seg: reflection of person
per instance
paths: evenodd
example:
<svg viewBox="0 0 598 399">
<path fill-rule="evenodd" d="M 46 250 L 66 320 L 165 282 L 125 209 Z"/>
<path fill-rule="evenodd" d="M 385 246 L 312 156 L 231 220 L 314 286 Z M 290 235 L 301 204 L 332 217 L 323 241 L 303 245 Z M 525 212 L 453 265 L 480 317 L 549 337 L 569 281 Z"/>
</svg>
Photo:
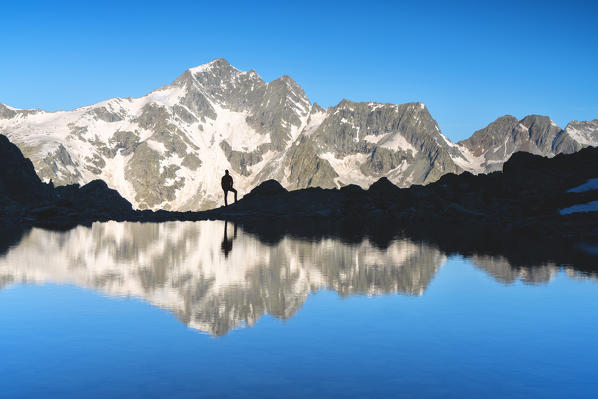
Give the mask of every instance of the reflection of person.
<svg viewBox="0 0 598 399">
<path fill-rule="evenodd" d="M 224 234 L 223 240 L 221 244 L 221 249 L 225 256 L 225 258 L 229 256 L 228 255 L 232 250 L 233 240 L 236 239 L 237 235 L 237 225 L 235 222 L 234 227 L 233 239 L 228 239 L 227 232 L 227 221 L 225 221 Z"/>
<path fill-rule="evenodd" d="M 234 193 L 234 199 L 236 204 L 237 200 L 237 190 L 233 188 L 233 180 L 231 175 L 230 175 L 228 170 L 225 170 L 225 174 L 222 178 L 221 181 L 221 185 L 224 192 L 224 196 L 225 206 L 227 206 L 228 205 L 227 200 L 228 191 L 230 191 Z"/>
</svg>

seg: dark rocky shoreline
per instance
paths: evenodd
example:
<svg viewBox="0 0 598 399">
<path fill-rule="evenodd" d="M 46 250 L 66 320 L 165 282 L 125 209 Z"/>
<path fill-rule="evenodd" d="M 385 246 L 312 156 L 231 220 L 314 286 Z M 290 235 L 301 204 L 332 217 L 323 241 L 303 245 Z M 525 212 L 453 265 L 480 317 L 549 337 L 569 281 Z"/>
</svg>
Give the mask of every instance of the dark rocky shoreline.
<svg viewBox="0 0 598 399">
<path fill-rule="evenodd" d="M 41 181 L 35 173 L 32 163 L 4 136 L 0 135 L 0 221 L 0 254 L 31 227 L 64 230 L 77 226 L 106 221 L 158 222 L 171 221 L 228 220 L 238 223 L 248 232 L 273 243 L 288 234 L 307 239 L 335 236 L 348 241 L 358 241 L 368 236 L 376 245 L 385 246 L 395 237 L 405 236 L 437 245 L 449 253 L 503 255 L 515 264 L 537 264 L 548 261 L 571 264 L 573 256 L 582 269 L 598 270 L 596 257 L 580 250 L 580 246 L 592 247 L 598 245 L 598 218 L 596 212 L 559 215 L 559 209 L 598 200 L 598 190 L 568 194 L 570 189 L 598 176 L 598 148 L 586 148 L 576 153 L 548 158 L 521 152 L 514 154 L 504 166 L 503 172 L 475 176 L 467 172 L 457 175 L 449 173 L 433 184 L 400 189 L 385 178 L 381 178 L 367 190 L 351 185 L 336 189 L 309 188 L 289 192 L 274 180 L 264 182 L 247 194 L 236 204 L 200 212 L 139 211 L 102 181 L 97 180 L 80 187 L 76 185 L 54 187 Z"/>
</svg>

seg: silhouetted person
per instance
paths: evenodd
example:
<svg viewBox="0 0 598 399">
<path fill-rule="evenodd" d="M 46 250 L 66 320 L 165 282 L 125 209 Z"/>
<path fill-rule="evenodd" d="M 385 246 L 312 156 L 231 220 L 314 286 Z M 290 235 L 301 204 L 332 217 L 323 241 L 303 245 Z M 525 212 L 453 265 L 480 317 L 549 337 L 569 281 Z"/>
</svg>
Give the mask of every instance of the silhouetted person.
<svg viewBox="0 0 598 399">
<path fill-rule="evenodd" d="M 224 196 L 225 206 L 227 206 L 228 205 L 227 200 L 228 191 L 230 191 L 234 193 L 234 199 L 236 204 L 237 200 L 237 190 L 233 188 L 233 180 L 231 175 L 230 175 L 228 170 L 225 170 L 225 174 L 222 178 L 221 181 L 221 185 L 224 192 Z"/>
<path fill-rule="evenodd" d="M 229 253 L 232 251 L 233 240 L 236 239 L 237 235 L 237 225 L 235 222 L 234 227 L 234 233 L 233 238 L 229 240 L 227 234 L 227 221 L 225 221 L 224 235 L 223 240 L 221 244 L 221 249 L 225 256 L 225 258 L 227 258 Z"/>
</svg>

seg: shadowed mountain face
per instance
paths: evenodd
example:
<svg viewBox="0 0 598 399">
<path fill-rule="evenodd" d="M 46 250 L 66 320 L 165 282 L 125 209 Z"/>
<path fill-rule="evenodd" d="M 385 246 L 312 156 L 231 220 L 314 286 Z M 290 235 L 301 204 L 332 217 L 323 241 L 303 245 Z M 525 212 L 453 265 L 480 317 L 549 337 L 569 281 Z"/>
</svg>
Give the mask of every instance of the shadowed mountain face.
<svg viewBox="0 0 598 399">
<path fill-rule="evenodd" d="M 444 136 L 425 106 L 420 103 L 396 105 L 371 102 L 358 103 L 345 100 L 326 110 L 311 102 L 299 85 L 287 76 L 266 83 L 255 71 L 240 71 L 221 58 L 207 64 L 187 70 L 172 83 L 139 98 L 116 98 L 71 111 L 47 112 L 39 110 L 19 110 L 0 104 L 0 133 L 7 135 L 32 162 L 40 179 L 60 185 L 76 183 L 85 184 L 100 178 L 139 209 L 195 210 L 211 208 L 223 201 L 218 179 L 226 168 L 232 171 L 237 189 L 243 194 L 263 181 L 274 178 L 289 190 L 316 186 L 328 188 L 357 184 L 365 188 L 384 175 L 401 187 L 437 181 L 443 174 L 470 171 L 475 173 L 499 170 L 513 152 L 523 150 L 545 155 L 576 151 L 585 146 L 598 144 L 598 122 L 571 122 L 564 131 L 546 117 L 532 115 L 520 121 L 508 116 L 499 119 L 464 142 L 454 144 Z"/>
<path fill-rule="evenodd" d="M 516 152 L 522 151 L 550 157 L 562 153 L 568 154 L 576 152 L 585 147 L 598 145 L 598 120 L 583 122 L 572 121 L 564 130 L 559 127 L 547 116 L 531 115 L 519 120 L 512 116 L 508 115 L 499 118 L 485 128 L 475 132 L 469 139 L 457 143 L 468 149 L 473 156 L 480 160 L 481 171 L 490 172 L 502 170 L 503 164 Z"/>
<path fill-rule="evenodd" d="M 483 129 L 474 133 L 472 137 L 460 143 L 469 149 L 475 157 L 480 157 L 484 160 L 482 165 L 487 172 L 502 170 L 502 165 L 514 152 L 523 151 L 541 155 L 547 155 L 551 156 L 555 154 L 553 147 L 554 140 L 562 130 L 546 116 L 530 115 L 520 121 L 512 116 L 503 116 Z"/>
<path fill-rule="evenodd" d="M 382 248 L 368 240 L 346 243 L 337 238 L 301 239 L 283 235 L 268 244 L 228 222 L 175 222 L 152 224 L 107 222 L 94 224 L 91 228 L 81 226 L 66 232 L 54 232 L 38 229 L 31 230 L 0 259 L 0 282 L 2 286 L 21 283 L 48 283 L 71 284 L 99 291 L 112 296 L 135 296 L 172 312 L 189 327 L 217 335 L 226 334 L 230 329 L 243 325 L 252 325 L 265 313 L 283 319 L 291 317 L 303 304 L 310 292 L 326 288 L 343 295 L 374 295 L 394 293 L 421 296 L 447 257 L 435 246 L 406 239 L 394 239 Z M 537 267 L 512 267 L 505 258 L 475 255 L 472 262 L 502 282 L 522 281 L 529 283 L 548 281 L 558 268 L 550 262 Z"/>
</svg>

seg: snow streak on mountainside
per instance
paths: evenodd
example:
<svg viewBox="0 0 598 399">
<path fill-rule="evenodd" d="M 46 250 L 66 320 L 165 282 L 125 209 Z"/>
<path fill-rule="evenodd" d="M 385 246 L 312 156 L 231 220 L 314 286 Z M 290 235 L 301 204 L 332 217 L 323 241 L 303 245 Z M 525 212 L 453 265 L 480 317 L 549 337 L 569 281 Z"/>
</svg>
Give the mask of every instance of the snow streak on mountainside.
<svg viewBox="0 0 598 399">
<path fill-rule="evenodd" d="M 287 76 L 266 83 L 255 71 L 240 71 L 221 58 L 207 64 L 187 70 L 172 83 L 139 98 L 116 98 L 71 111 L 47 112 L 39 110 L 20 110 L 0 104 L 0 132 L 8 136 L 32 161 L 41 178 L 59 184 L 85 183 L 100 178 L 139 208 L 186 210 L 206 209 L 223 203 L 219 180 L 225 169 L 231 170 L 238 190 L 243 194 L 264 180 L 274 178 L 290 189 L 317 186 L 331 188 L 353 183 L 366 187 L 384 175 L 401 187 L 432 182 L 447 173 L 459 173 L 466 170 L 476 173 L 498 170 L 514 151 L 521 150 L 551 155 L 561 152 L 574 152 L 587 145 L 598 145 L 598 121 L 570 123 L 563 131 L 545 117 L 531 116 L 519 121 L 512 117 L 503 117 L 465 141 L 455 145 L 443 135 L 425 106 L 419 102 L 398 105 L 369 102 L 357 103 L 345 100 L 326 110 L 311 102 L 297 83 Z"/>
</svg>

